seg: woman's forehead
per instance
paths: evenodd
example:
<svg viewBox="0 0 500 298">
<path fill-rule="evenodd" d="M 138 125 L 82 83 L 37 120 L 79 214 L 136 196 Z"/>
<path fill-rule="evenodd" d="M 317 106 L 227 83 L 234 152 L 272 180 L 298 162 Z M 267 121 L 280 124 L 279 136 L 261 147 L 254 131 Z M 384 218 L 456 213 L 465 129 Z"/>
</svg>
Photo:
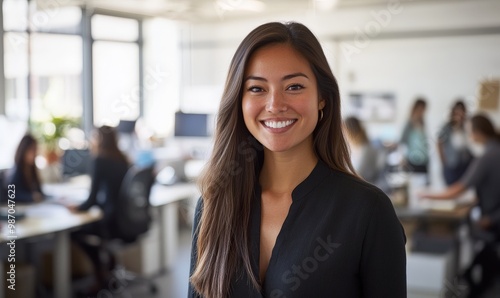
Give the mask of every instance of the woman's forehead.
<svg viewBox="0 0 500 298">
<path fill-rule="evenodd" d="M 302 72 L 310 75 L 312 74 L 312 70 L 307 59 L 299 52 L 290 45 L 288 44 L 270 44 L 256 50 L 250 57 L 245 70 L 245 77 L 249 75 L 256 75 L 261 76 L 275 74 L 277 75 Z"/>
</svg>

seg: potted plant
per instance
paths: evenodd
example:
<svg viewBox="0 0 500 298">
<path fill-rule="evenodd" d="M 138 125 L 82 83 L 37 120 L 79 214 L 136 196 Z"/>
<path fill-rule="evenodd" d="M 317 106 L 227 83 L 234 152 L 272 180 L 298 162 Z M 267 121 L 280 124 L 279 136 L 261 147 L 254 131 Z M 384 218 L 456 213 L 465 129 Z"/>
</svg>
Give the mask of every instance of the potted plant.
<svg viewBox="0 0 500 298">
<path fill-rule="evenodd" d="M 73 127 L 77 127 L 79 123 L 79 119 L 63 117 L 59 116 L 51 116 L 49 121 L 37 122 L 32 123 L 34 135 L 39 139 L 40 143 L 48 164 L 52 164 L 58 161 L 60 155 L 59 140 L 65 136 L 67 130 Z"/>
</svg>

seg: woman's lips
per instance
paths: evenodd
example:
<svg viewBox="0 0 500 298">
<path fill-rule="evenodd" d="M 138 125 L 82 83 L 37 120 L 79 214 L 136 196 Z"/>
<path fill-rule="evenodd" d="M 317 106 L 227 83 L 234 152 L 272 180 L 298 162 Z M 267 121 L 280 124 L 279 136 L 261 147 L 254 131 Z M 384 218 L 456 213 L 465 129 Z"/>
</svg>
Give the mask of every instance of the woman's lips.
<svg viewBox="0 0 500 298">
<path fill-rule="evenodd" d="M 282 132 L 286 131 L 292 127 L 293 125 L 297 120 L 298 119 L 288 119 L 284 120 L 264 120 L 260 121 L 263 126 L 267 129 L 273 132 Z"/>
</svg>

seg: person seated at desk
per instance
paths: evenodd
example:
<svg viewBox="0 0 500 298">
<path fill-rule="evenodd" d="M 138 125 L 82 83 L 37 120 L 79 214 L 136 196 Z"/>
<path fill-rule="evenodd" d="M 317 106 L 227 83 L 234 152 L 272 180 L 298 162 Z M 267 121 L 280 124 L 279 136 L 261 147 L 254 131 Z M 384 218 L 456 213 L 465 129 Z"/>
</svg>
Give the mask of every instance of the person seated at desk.
<svg viewBox="0 0 500 298">
<path fill-rule="evenodd" d="M 471 187 L 475 188 L 482 215 L 476 226 L 489 233 L 496 239 L 486 243 L 482 251 L 477 254 L 470 268 L 465 272 L 465 277 L 472 285 L 470 297 L 475 297 L 488 286 L 495 274 L 499 269 L 495 267 L 495 243 L 500 242 L 500 188 L 498 176 L 500 178 L 500 136 L 496 133 L 492 123 L 486 116 L 480 115 L 476 115 L 471 120 L 471 138 L 474 144 L 471 149 L 476 157 L 460 180 L 456 182 L 440 193 L 424 193 L 420 194 L 421 197 L 433 199 L 453 199 Z M 481 266 L 482 270 L 482 280 L 480 284 L 475 284 L 470 275 L 472 268 L 477 265 Z"/>
<path fill-rule="evenodd" d="M 344 127 L 346 131 L 347 140 L 350 147 L 352 164 L 357 173 L 364 179 L 369 182 L 375 184 L 379 176 L 378 157 L 379 156 L 377 150 L 371 145 L 366 133 L 366 132 L 358 118 L 354 117 L 349 117 L 344 120 Z"/>
<path fill-rule="evenodd" d="M 94 156 L 92 171 L 91 189 L 88 199 L 82 204 L 78 206 L 69 206 L 70 211 L 75 212 L 88 210 L 95 205 L 99 206 L 102 210 L 103 214 L 103 219 L 99 222 L 91 224 L 83 229 L 72 234 L 72 239 L 85 251 L 92 261 L 95 271 L 97 284 L 91 289 L 92 294 L 103 288 L 107 276 L 107 272 L 102 263 L 99 256 L 100 247 L 92 244 L 87 239 L 89 235 L 101 237 L 105 236 L 106 231 L 112 229 L 113 218 L 118 215 L 114 211 L 119 199 L 119 193 L 122 181 L 125 176 L 129 166 L 127 159 L 123 153 L 118 149 L 116 133 L 112 127 L 106 126 L 102 126 L 94 131 L 91 141 L 91 152 Z"/>
<path fill-rule="evenodd" d="M 15 200 L 19 203 L 28 203 L 39 202 L 43 200 L 44 196 L 41 188 L 41 184 L 35 163 L 35 159 L 37 154 L 37 142 L 33 136 L 27 133 L 21 140 L 16 151 L 14 161 L 15 159 L 15 165 L 11 170 L 7 178 L 7 185 L 15 185 Z"/>
</svg>

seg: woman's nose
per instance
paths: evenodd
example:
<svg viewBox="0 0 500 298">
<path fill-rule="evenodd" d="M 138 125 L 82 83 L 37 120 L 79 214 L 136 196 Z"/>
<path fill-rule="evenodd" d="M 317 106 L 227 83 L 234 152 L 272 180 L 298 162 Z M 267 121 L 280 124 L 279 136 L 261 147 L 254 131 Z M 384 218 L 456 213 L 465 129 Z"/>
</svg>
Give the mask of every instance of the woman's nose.
<svg viewBox="0 0 500 298">
<path fill-rule="evenodd" d="M 269 94 L 266 107 L 266 110 L 271 113 L 278 113 L 283 112 L 287 110 L 287 105 L 286 100 L 282 92 L 278 91 L 273 91 L 269 93 Z"/>
</svg>

